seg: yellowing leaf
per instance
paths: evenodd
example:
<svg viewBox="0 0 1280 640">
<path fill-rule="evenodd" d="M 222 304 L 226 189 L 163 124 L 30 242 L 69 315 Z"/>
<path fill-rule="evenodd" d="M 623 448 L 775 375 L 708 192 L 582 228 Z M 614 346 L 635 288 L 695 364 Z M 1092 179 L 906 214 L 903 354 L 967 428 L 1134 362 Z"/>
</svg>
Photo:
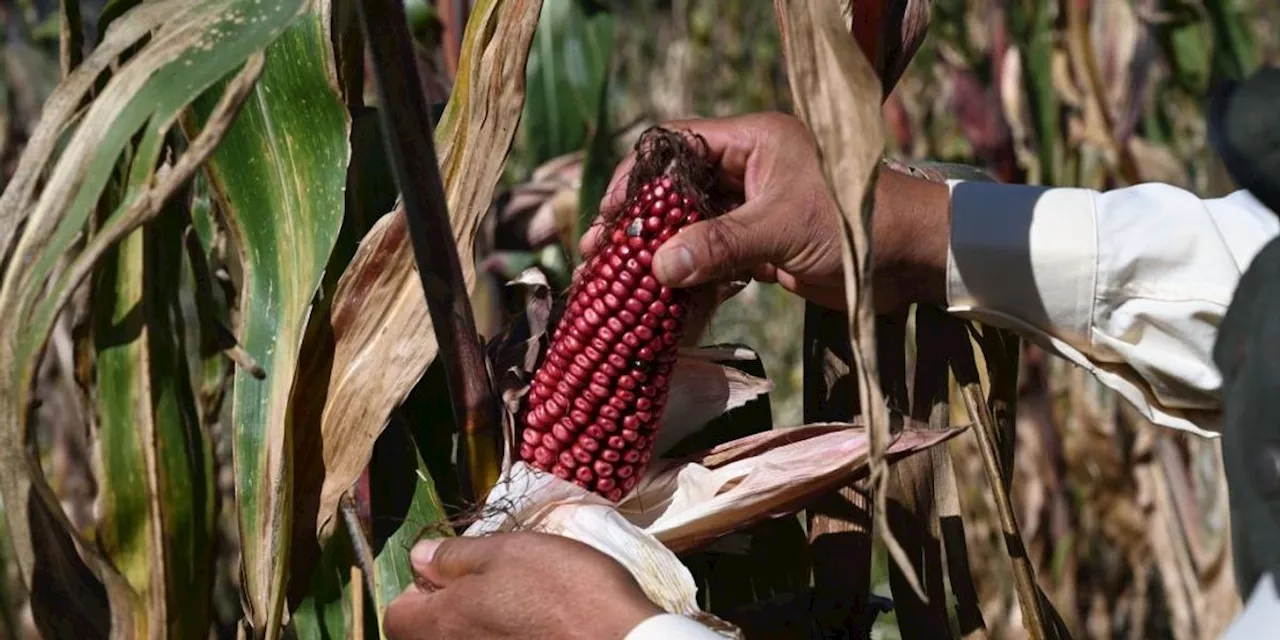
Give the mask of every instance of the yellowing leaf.
<svg viewBox="0 0 1280 640">
<path fill-rule="evenodd" d="M 281 628 L 288 571 L 293 506 L 291 427 L 288 413 L 304 335 L 312 304 L 341 226 L 345 205 L 343 192 L 350 153 L 348 112 L 330 81 L 332 54 L 321 7 L 314 6 L 296 20 L 267 51 L 267 65 L 245 108 L 208 166 L 209 180 L 222 217 L 240 256 L 243 279 L 239 294 L 239 325 L 234 332 L 242 348 L 266 372 L 262 378 L 241 367 L 235 373 L 232 401 L 233 455 L 247 618 L 256 632 L 274 638 Z M 210 112 L 207 100 L 196 105 L 197 121 Z"/>
<path fill-rule="evenodd" d="M 127 639 L 147 630 L 136 594 L 111 564 L 70 525 L 29 446 L 27 421 L 34 368 L 55 320 L 73 291 L 82 284 L 110 248 L 160 212 L 160 206 L 188 181 L 217 146 L 262 68 L 261 50 L 295 17 L 300 1 L 257 2 L 249 0 L 161 0 L 143 5 L 116 20 L 105 40 L 55 92 L 12 181 L 0 199 L 0 254 L 13 250 L 0 289 L 0 304 L 21 321 L 0 326 L 0 484 L 17 563 L 32 595 L 32 609 L 38 628 L 50 637 L 114 634 Z M 162 172 L 157 172 L 164 143 L 181 110 L 219 80 L 241 69 L 226 87 L 205 126 Z M 140 173 L 116 203 L 103 199 L 103 190 L 130 143 L 130 160 Z M 109 206 L 104 220 L 76 253 L 77 242 L 93 209 L 102 201 Z M 83 97 L 112 62 L 119 64 L 92 102 L 80 112 Z M 128 60 L 117 60 L 121 52 L 136 47 Z"/>
</svg>

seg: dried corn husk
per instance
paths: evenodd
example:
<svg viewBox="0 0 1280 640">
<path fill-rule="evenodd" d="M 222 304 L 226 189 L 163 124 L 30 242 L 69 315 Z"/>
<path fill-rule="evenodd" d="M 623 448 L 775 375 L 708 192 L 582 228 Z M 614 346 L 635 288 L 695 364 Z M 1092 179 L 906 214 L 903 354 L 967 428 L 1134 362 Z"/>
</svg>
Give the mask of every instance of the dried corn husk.
<svg viewBox="0 0 1280 640">
<path fill-rule="evenodd" d="M 558 534 L 583 542 L 613 557 L 631 572 L 651 600 L 668 612 L 690 616 L 729 638 L 742 637 L 737 629 L 698 608 L 694 578 L 676 554 L 691 551 L 766 518 L 784 516 L 799 510 L 808 500 L 835 487 L 847 485 L 868 470 L 869 440 L 865 429 L 853 424 L 817 424 L 775 429 L 734 440 L 684 458 L 662 457 L 675 445 L 721 415 L 771 391 L 773 383 L 719 363 L 756 357 L 749 349 L 684 348 L 680 352 L 652 461 L 638 485 L 616 505 L 599 495 L 510 457 L 501 478 L 488 496 L 478 519 L 463 534 L 469 536 L 528 530 Z M 527 388 L 527 380 L 545 346 L 552 304 L 549 287 L 541 273 L 532 268 L 508 284 L 525 288 L 530 293 L 524 319 L 491 345 L 490 358 L 506 406 L 509 441 L 515 441 L 513 417 Z M 947 440 L 961 430 L 909 430 L 901 431 L 886 453 L 891 461 Z"/>
<path fill-rule="evenodd" d="M 723 444 L 691 458 L 655 461 L 632 493 L 616 506 L 602 497 L 520 462 L 514 463 L 488 497 L 483 517 L 463 534 L 470 536 L 522 530 L 559 534 L 586 543 L 616 559 L 632 573 L 651 600 L 668 612 L 695 617 L 728 637 L 739 637 L 735 629 L 698 609 L 694 579 L 675 553 L 690 551 L 765 518 L 791 514 L 816 495 L 852 481 L 867 470 L 869 443 L 865 430 L 848 424 L 821 424 L 772 430 Z M 946 440 L 960 431 L 903 431 L 887 451 L 890 458 L 903 456 Z"/>
</svg>

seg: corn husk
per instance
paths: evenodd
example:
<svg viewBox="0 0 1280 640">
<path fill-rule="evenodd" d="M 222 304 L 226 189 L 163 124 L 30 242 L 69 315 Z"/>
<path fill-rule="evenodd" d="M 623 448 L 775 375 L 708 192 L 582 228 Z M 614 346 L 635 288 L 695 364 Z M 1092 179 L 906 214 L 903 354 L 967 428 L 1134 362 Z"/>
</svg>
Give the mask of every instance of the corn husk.
<svg viewBox="0 0 1280 640">
<path fill-rule="evenodd" d="M 614 558 L 631 572 L 650 599 L 666 611 L 693 618 L 728 638 L 742 637 L 738 629 L 698 608 L 694 578 L 677 554 L 698 549 L 761 520 L 795 513 L 815 496 L 851 482 L 868 471 L 869 439 L 863 427 L 844 423 L 808 425 L 774 429 L 734 440 L 683 458 L 665 456 L 674 446 L 726 412 L 743 406 L 773 389 L 771 382 L 720 363 L 755 359 L 757 354 L 746 348 L 683 348 L 677 359 L 652 461 L 632 492 L 616 503 L 520 461 L 508 451 L 501 479 L 488 495 L 478 518 L 463 534 L 476 536 L 515 531 L 535 531 L 563 535 L 587 544 Z M 491 364 L 505 404 L 508 442 L 515 442 L 514 419 L 537 361 L 545 348 L 553 301 L 543 273 L 532 268 L 508 284 L 528 291 L 526 314 L 507 334 L 490 345 Z M 907 430 L 899 433 L 886 454 L 891 461 L 949 439 L 961 430 Z M 719 293 L 708 290 L 708 308 L 713 308 Z"/>
<path fill-rule="evenodd" d="M 771 430 L 716 447 L 693 459 L 663 460 L 649 468 L 644 479 L 618 505 L 541 470 L 516 462 L 488 496 L 483 517 L 464 532 L 467 537 L 514 531 L 535 531 L 562 535 L 590 545 L 615 559 L 632 573 L 649 599 L 666 611 L 695 618 L 726 637 L 740 638 L 740 631 L 698 608 L 694 578 L 675 553 L 690 551 L 765 518 L 792 514 L 811 498 L 857 478 L 867 470 L 869 443 L 865 430 L 851 425 L 825 424 Z M 910 430 L 902 432 L 887 451 L 891 460 L 948 440 L 961 430 Z"/>
</svg>

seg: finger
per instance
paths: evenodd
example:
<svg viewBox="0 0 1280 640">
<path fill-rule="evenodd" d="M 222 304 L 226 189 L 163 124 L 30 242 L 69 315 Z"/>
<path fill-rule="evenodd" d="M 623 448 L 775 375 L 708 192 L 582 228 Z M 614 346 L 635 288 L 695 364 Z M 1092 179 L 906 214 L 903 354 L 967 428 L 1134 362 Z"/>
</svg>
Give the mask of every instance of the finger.
<svg viewBox="0 0 1280 640">
<path fill-rule="evenodd" d="M 599 207 L 600 213 L 580 239 L 579 244 L 579 251 L 584 256 L 590 256 L 596 251 L 602 237 L 603 229 L 602 218 L 606 219 L 625 204 L 627 181 L 628 176 L 635 162 L 635 155 L 632 151 L 616 167 L 608 185 Z"/>
<path fill-rule="evenodd" d="M 761 126 L 762 119 L 751 115 L 720 118 L 688 119 L 666 121 L 659 126 L 669 130 L 684 130 L 702 137 L 707 146 L 707 161 L 718 166 L 724 185 L 741 189 L 744 185 L 745 175 L 752 153 L 766 133 Z M 634 149 L 622 161 L 615 170 L 601 204 L 601 211 L 609 211 L 621 206 L 624 202 L 628 176 L 635 163 L 636 157 Z"/>
<path fill-rule="evenodd" d="M 766 283 L 776 283 L 778 278 L 778 270 L 773 264 L 761 264 L 754 269 L 751 276 L 755 281 Z"/>
<path fill-rule="evenodd" d="M 494 538 L 451 538 L 442 540 L 424 540 L 416 544 L 411 551 L 410 556 L 412 566 L 415 573 L 436 587 L 446 587 L 463 576 L 483 571 L 497 543 Z"/>
<path fill-rule="evenodd" d="M 426 640 L 434 635 L 432 623 L 434 612 L 439 610 L 438 604 L 445 594 L 433 594 L 425 592 L 412 585 L 387 606 L 384 616 L 384 631 L 390 640 Z"/>
<path fill-rule="evenodd" d="M 793 244 L 798 234 L 784 232 L 779 227 L 788 224 L 785 216 L 769 215 L 770 210 L 778 207 L 769 199 L 758 199 L 721 216 L 689 225 L 663 244 L 654 255 L 653 266 L 655 277 L 664 285 L 672 287 L 687 287 L 725 278 L 739 271 L 753 272 L 763 263 L 784 264 L 794 249 Z"/>
<path fill-rule="evenodd" d="M 616 167 L 606 189 L 600 205 L 600 212 L 610 212 L 624 205 L 628 176 L 636 160 L 634 151 L 627 154 Z"/>
<path fill-rule="evenodd" d="M 594 222 L 586 231 L 580 240 L 579 247 L 581 254 L 585 257 L 589 257 L 595 253 L 602 239 L 603 229 L 603 225 Z"/>
<path fill-rule="evenodd" d="M 761 119 L 753 115 L 718 118 L 675 120 L 666 122 L 661 126 L 670 130 L 686 130 L 701 137 L 707 144 L 707 160 L 718 167 L 721 181 L 727 186 L 743 189 L 750 159 L 766 131 L 760 127 Z"/>
</svg>

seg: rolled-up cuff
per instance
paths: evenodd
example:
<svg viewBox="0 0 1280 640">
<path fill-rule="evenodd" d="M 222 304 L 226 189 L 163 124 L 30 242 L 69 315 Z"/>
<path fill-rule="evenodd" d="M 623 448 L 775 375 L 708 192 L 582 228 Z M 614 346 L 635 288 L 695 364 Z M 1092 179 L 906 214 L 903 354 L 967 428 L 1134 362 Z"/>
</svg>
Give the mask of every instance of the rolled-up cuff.
<svg viewBox="0 0 1280 640">
<path fill-rule="evenodd" d="M 948 180 L 951 191 L 951 233 L 947 270 L 947 302 L 953 311 L 1015 317 L 1070 344 L 1086 345 L 1089 341 L 1096 297 L 1097 244 L 1094 191 L 1086 189 L 1041 187 Z"/>
<path fill-rule="evenodd" d="M 624 640 L 723 640 L 723 636 L 687 617 L 668 613 L 653 616 L 645 620 L 630 631 Z"/>
</svg>

